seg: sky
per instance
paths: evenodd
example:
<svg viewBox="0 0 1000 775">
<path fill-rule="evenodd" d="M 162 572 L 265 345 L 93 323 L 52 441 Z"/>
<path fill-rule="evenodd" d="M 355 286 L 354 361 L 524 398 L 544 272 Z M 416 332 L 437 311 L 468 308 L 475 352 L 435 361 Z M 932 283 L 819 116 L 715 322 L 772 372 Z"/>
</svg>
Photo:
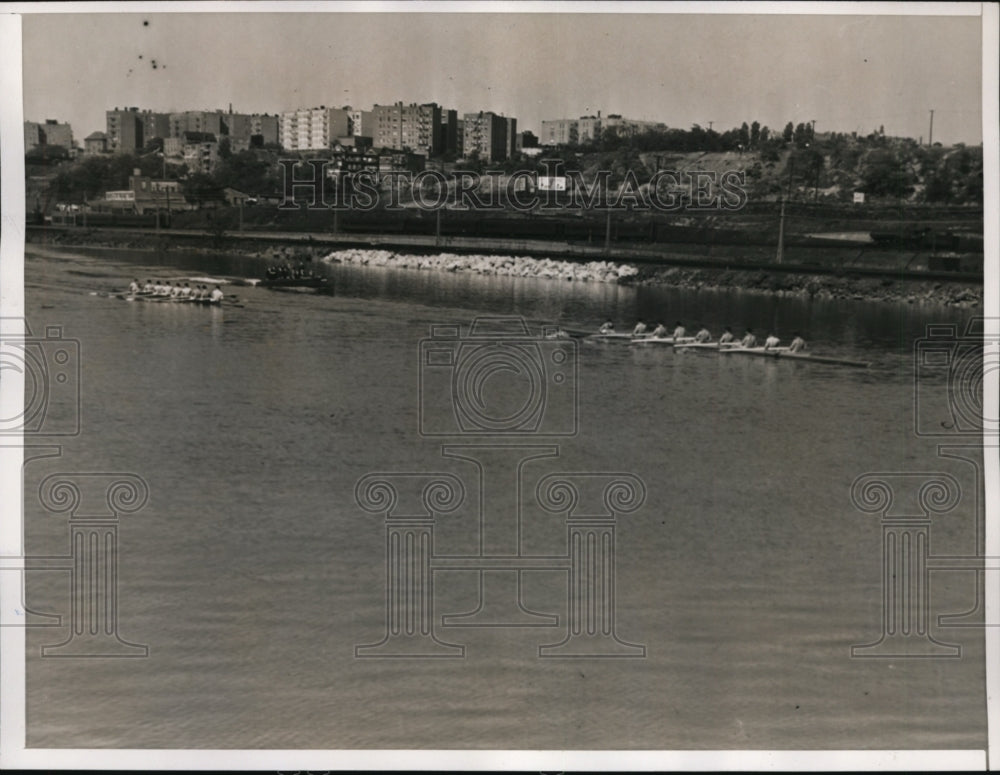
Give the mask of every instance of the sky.
<svg viewBox="0 0 1000 775">
<path fill-rule="evenodd" d="M 23 21 L 24 120 L 70 122 L 78 144 L 92 131 L 105 131 L 105 110 L 128 105 L 158 111 L 214 109 L 272 113 L 304 107 L 434 102 L 462 113 L 489 110 L 518 118 L 518 128 L 539 132 L 542 119 L 614 113 L 683 128 L 698 124 L 723 130 L 756 120 L 779 131 L 787 122 L 816 122 L 816 130 L 868 133 L 884 125 L 886 134 L 927 139 L 932 108 L 934 141 L 981 143 L 981 25 L 979 16 L 596 13 L 183 13 L 25 14 Z"/>
</svg>

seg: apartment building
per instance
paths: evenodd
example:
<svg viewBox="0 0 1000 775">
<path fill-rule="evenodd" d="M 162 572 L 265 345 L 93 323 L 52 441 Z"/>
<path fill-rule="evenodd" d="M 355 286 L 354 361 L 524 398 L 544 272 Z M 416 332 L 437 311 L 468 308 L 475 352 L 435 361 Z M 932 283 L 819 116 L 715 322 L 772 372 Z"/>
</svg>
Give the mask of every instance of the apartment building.
<svg viewBox="0 0 1000 775">
<path fill-rule="evenodd" d="M 404 105 L 401 101 L 391 105 L 373 105 L 376 147 L 397 150 L 408 150 L 436 157 L 442 153 L 442 144 L 441 121 L 442 109 L 435 103 Z"/>
<path fill-rule="evenodd" d="M 296 151 L 327 149 L 331 148 L 337 137 L 349 135 L 350 116 L 347 110 L 322 107 L 317 108 L 303 109 L 282 112 L 279 117 L 280 143 L 285 150 Z"/>
<path fill-rule="evenodd" d="M 463 117 L 464 125 L 464 153 L 466 157 L 477 154 L 480 159 L 487 162 L 500 161 L 509 158 L 511 145 L 507 134 L 509 126 L 508 122 L 512 120 L 488 111 L 481 111 L 477 113 L 465 113 Z"/>
<path fill-rule="evenodd" d="M 217 137 L 223 133 L 223 114 L 221 110 L 215 111 L 187 111 L 169 114 L 169 137 L 182 138 L 185 132 L 199 132 L 212 134 Z"/>
<path fill-rule="evenodd" d="M 110 152 L 118 154 L 134 153 L 144 146 L 144 128 L 142 116 L 137 107 L 131 107 L 119 110 L 116 106 L 114 110 L 106 111 L 106 125 L 107 147 Z"/>
<path fill-rule="evenodd" d="M 579 132 L 579 125 L 576 119 L 556 119 L 554 120 L 542 120 L 541 125 L 541 132 L 540 141 L 542 145 L 559 145 L 574 144 L 578 142 Z"/>
</svg>

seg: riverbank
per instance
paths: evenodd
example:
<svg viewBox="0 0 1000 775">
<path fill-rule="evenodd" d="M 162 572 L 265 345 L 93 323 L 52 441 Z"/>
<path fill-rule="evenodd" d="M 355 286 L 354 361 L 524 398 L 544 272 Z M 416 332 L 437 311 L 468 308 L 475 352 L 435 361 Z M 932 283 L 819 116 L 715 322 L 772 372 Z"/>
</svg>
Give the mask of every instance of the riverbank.
<svg viewBox="0 0 1000 775">
<path fill-rule="evenodd" d="M 61 247 L 102 247 L 136 249 L 164 252 L 181 249 L 186 252 L 209 255 L 229 254 L 260 261 L 260 274 L 273 261 L 345 263 L 426 271 L 475 272 L 481 274 L 558 279 L 576 282 L 608 282 L 643 285 L 658 285 L 683 289 L 739 289 L 758 294 L 825 299 L 845 299 L 903 304 L 919 303 L 973 308 L 983 305 L 983 286 L 968 281 L 906 276 L 869 276 L 847 270 L 838 274 L 803 272 L 801 267 L 786 271 L 774 267 L 690 266 L 616 260 L 561 260 L 557 258 L 538 258 L 525 251 L 525 255 L 437 251 L 389 249 L 376 245 L 339 248 L 307 238 L 284 242 L 271 238 L 257 239 L 248 235 L 237 240 L 221 239 L 198 235 L 117 233 L 78 229 L 29 232 L 29 241 Z"/>
<path fill-rule="evenodd" d="M 694 269 L 682 267 L 655 268 L 642 266 L 637 274 L 624 280 L 625 284 L 666 286 L 694 290 L 720 290 L 738 288 L 748 292 L 775 295 L 781 297 L 799 297 L 823 299 L 842 299 L 905 304 L 926 303 L 965 308 L 980 307 L 983 302 L 983 287 L 957 282 L 869 277 L 846 274 L 842 276 L 785 273 L 763 270 L 742 270 Z"/>
</svg>

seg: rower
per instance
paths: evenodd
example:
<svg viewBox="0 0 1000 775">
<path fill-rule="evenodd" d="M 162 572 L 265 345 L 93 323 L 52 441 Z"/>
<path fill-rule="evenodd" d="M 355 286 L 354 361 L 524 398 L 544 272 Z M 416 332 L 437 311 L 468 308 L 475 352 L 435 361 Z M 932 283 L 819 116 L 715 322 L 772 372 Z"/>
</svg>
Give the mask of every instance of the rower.
<svg viewBox="0 0 1000 775">
<path fill-rule="evenodd" d="M 806 342 L 796 331 L 793 336 L 794 337 L 789 347 L 789 352 L 796 353 L 806 348 Z"/>
<path fill-rule="evenodd" d="M 673 337 L 675 341 L 682 338 L 686 336 L 686 329 L 679 320 L 675 324 L 675 328 L 673 333 Z"/>
<path fill-rule="evenodd" d="M 602 334 L 614 333 L 614 323 L 609 319 L 603 324 L 602 324 L 598 332 Z"/>
<path fill-rule="evenodd" d="M 142 289 L 143 294 L 151 294 L 155 293 L 155 287 L 151 280 L 148 279 Z"/>
<path fill-rule="evenodd" d="M 134 295 L 140 292 L 140 287 L 137 279 L 134 279 L 129 286 L 129 294 Z"/>
<path fill-rule="evenodd" d="M 209 299 L 209 291 L 208 286 L 204 284 L 200 286 L 199 299 Z"/>
<path fill-rule="evenodd" d="M 711 341 L 711 335 L 708 329 L 703 325 L 701 325 L 698 332 L 695 336 L 695 342 L 700 343 L 705 343 Z"/>
<path fill-rule="evenodd" d="M 632 332 L 632 337 L 638 336 L 645 335 L 647 331 L 647 327 L 645 323 L 640 319 L 635 326 Z"/>
<path fill-rule="evenodd" d="M 547 339 L 567 339 L 571 336 L 557 325 L 553 330 L 548 332 L 545 337 Z"/>
<path fill-rule="evenodd" d="M 221 290 L 219 285 L 216 285 L 215 289 L 211 293 L 210 300 L 214 303 L 220 303 L 224 296 L 224 294 Z"/>
<path fill-rule="evenodd" d="M 740 343 L 741 347 L 748 348 L 757 347 L 757 338 L 753 333 L 751 328 L 747 328 L 746 333 Z"/>
<path fill-rule="evenodd" d="M 179 294 L 180 297 L 185 299 L 190 298 L 191 294 L 191 289 L 189 283 L 185 283 Z"/>
<path fill-rule="evenodd" d="M 663 338 L 667 336 L 667 330 L 663 323 L 659 322 L 652 332 L 652 337 L 657 338 Z"/>
<path fill-rule="evenodd" d="M 771 332 L 769 332 L 765 340 L 764 347 L 765 350 L 769 350 L 775 348 L 777 348 L 780 343 L 780 339 Z"/>
<path fill-rule="evenodd" d="M 725 344 L 732 343 L 734 340 L 734 336 L 731 327 L 727 326 L 726 325 L 724 333 L 720 337 L 719 344 Z"/>
</svg>

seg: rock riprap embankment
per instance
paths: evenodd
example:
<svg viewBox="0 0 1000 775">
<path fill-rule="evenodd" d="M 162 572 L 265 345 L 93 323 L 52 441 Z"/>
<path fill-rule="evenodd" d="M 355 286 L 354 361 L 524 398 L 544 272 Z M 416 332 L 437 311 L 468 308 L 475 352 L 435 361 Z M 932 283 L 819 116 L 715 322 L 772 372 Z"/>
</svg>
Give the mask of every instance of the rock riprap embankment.
<svg viewBox="0 0 1000 775">
<path fill-rule="evenodd" d="M 369 266 L 455 272 L 470 272 L 487 275 L 537 278 L 589 282 L 607 282 L 614 283 L 637 274 L 639 269 L 628 264 L 621 264 L 608 261 L 572 262 L 517 256 L 452 254 L 446 253 L 427 255 L 403 254 L 385 250 L 349 249 L 332 252 L 322 259 L 327 262 Z"/>
</svg>

